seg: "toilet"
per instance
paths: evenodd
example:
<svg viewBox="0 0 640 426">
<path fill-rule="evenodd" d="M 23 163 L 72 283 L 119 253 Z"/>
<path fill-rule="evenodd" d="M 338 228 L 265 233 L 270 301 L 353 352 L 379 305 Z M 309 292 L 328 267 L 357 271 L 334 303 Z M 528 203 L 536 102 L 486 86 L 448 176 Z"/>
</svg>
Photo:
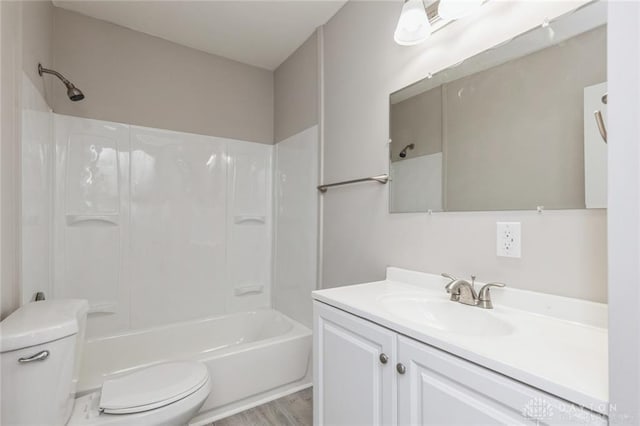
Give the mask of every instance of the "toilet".
<svg viewBox="0 0 640 426">
<path fill-rule="evenodd" d="M 1 382 L 1 425 L 130 425 L 167 426 L 184 425 L 195 416 L 209 395 L 211 385 L 208 370 L 202 363 L 190 361 L 166 362 L 150 366 L 105 380 L 100 390 L 76 398 L 75 394 L 79 376 L 88 304 L 86 300 L 49 300 L 29 303 L 20 308 L 0 323 L 0 368 L 2 372 Z"/>
</svg>

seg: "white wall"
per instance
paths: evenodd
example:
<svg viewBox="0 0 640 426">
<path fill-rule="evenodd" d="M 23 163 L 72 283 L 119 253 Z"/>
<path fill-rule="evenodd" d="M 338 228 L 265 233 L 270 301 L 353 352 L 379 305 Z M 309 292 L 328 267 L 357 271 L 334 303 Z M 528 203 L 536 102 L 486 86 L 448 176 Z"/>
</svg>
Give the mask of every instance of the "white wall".
<svg viewBox="0 0 640 426">
<path fill-rule="evenodd" d="M 608 194 L 609 218 L 609 374 L 610 402 L 610 425 L 627 425 L 640 423 L 640 197 L 640 93 L 640 2 L 611 1 L 609 5 L 609 95 L 609 179 Z"/>
<path fill-rule="evenodd" d="M 88 335 L 94 336 L 269 306 L 271 301 L 272 199 L 272 146 L 261 144 L 53 114 L 56 148 L 54 238 L 54 280 L 52 298 L 72 297 L 89 299 L 90 309 Z"/>
<path fill-rule="evenodd" d="M 48 105 L 30 78 L 24 73 L 22 82 L 21 179 L 21 276 L 21 304 L 32 301 L 36 292 L 41 291 L 50 296 L 51 270 L 51 236 L 52 232 L 51 221 L 52 214 L 53 168 L 52 114 Z"/>
<path fill-rule="evenodd" d="M 311 328 L 312 324 L 312 305 L 311 292 L 316 289 L 317 259 L 318 192 L 316 188 L 318 184 L 318 126 L 315 125 L 278 143 L 275 152 L 276 159 L 274 192 L 275 196 L 275 235 L 273 304 L 276 309 Z"/>
<path fill-rule="evenodd" d="M 577 210 L 536 212 L 498 212 L 389 215 L 387 206 L 388 188 L 375 183 L 341 188 L 324 194 L 322 271 L 324 288 L 384 278 L 386 264 L 430 272 L 448 272 L 463 276 L 477 274 L 479 279 L 502 281 L 515 287 L 599 301 L 606 301 L 606 212 Z M 402 47 L 395 44 L 392 37 L 402 2 L 361 1 L 347 3 L 324 27 L 324 182 L 331 182 L 380 174 L 388 170 L 389 94 L 411 83 L 482 51 L 577 6 L 581 2 L 487 2 L 475 16 L 451 24 L 418 47 Z M 523 242 L 522 259 L 497 258 L 495 252 L 495 221 L 522 221 Z"/>
</svg>

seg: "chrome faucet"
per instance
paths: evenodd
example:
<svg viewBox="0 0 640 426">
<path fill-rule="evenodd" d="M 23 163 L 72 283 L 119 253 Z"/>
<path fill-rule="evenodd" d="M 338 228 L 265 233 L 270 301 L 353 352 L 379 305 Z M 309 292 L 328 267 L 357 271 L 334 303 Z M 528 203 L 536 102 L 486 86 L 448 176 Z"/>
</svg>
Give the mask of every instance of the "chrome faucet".
<svg viewBox="0 0 640 426">
<path fill-rule="evenodd" d="M 490 287 L 505 287 L 506 284 L 494 282 L 486 284 L 481 288 L 479 292 L 476 292 L 475 287 L 475 275 L 471 276 L 471 282 L 462 279 L 458 279 L 449 274 L 443 273 L 442 276 L 451 280 L 445 287 L 446 291 L 451 295 L 449 300 L 472 306 L 476 306 L 485 309 L 492 309 L 493 307 L 490 291 Z"/>
<path fill-rule="evenodd" d="M 478 296 L 472 284 L 465 280 L 460 279 L 453 282 L 450 287 L 451 299 L 460 303 L 473 306 L 477 305 Z"/>
</svg>

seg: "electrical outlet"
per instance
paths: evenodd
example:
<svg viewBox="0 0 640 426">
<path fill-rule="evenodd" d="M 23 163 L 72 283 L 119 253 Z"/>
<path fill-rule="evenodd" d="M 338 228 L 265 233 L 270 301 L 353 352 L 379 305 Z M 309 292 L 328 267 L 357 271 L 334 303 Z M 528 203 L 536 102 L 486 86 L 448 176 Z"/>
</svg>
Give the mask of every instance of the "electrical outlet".
<svg viewBox="0 0 640 426">
<path fill-rule="evenodd" d="M 521 222 L 497 222 L 497 256 L 504 257 L 521 258 Z"/>
</svg>

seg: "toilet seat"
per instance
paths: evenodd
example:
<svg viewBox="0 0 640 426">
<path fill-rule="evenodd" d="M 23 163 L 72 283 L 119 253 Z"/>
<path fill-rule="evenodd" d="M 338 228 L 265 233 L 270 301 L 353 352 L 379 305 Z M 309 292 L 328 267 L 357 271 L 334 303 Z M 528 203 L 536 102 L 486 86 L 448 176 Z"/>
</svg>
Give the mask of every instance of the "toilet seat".
<svg viewBox="0 0 640 426">
<path fill-rule="evenodd" d="M 108 380 L 103 383 L 99 404 L 100 410 L 106 414 L 133 414 L 156 409 L 165 406 L 182 399 L 192 394 L 202 387 L 208 380 L 208 370 L 203 364 L 195 362 L 167 362 L 142 369 L 118 378 Z"/>
</svg>

